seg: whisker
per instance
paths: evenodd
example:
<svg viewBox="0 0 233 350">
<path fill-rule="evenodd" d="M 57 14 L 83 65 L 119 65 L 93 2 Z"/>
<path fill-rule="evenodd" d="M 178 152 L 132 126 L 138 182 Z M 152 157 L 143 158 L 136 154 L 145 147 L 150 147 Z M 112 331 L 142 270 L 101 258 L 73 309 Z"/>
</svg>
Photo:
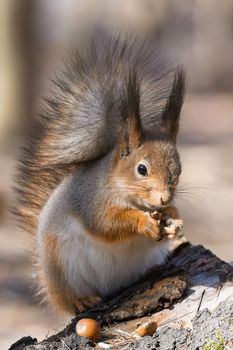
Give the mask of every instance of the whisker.
<svg viewBox="0 0 233 350">
<path fill-rule="evenodd" d="M 178 208 L 186 210 L 187 208 L 191 210 L 193 214 L 195 212 L 195 208 L 196 209 L 194 204 L 193 201 L 190 200 L 190 198 L 183 197 L 179 198 L 175 197 L 173 200 L 175 204 Z"/>
<path fill-rule="evenodd" d="M 200 206 L 200 203 L 202 207 L 205 208 L 206 196 L 204 193 L 200 193 L 200 191 L 196 192 L 184 190 L 179 191 L 178 189 L 176 192 L 176 196 L 182 198 L 182 199 L 186 198 L 193 201 L 194 202 L 198 202 Z"/>
<path fill-rule="evenodd" d="M 177 188 L 177 189 L 188 190 L 196 190 L 201 191 L 199 190 L 208 191 L 215 191 L 215 188 L 212 187 L 207 185 L 201 185 L 196 181 L 192 181 L 188 182 L 183 180 L 182 179 Z"/>
<path fill-rule="evenodd" d="M 122 187 L 116 186 L 101 186 L 102 188 L 109 189 L 124 189 L 137 191 L 141 189 L 139 188 L 131 187 L 133 188 L 129 187 L 124 187 L 120 186 Z"/>
<path fill-rule="evenodd" d="M 147 185 L 143 185 L 141 182 L 140 184 L 133 182 L 128 182 L 130 186 L 131 184 L 132 186 L 137 188 L 137 189 L 141 188 L 142 189 L 151 190 L 154 188 L 152 187 Z M 122 187 L 116 186 L 116 188 L 120 188 Z M 111 180 L 111 177 L 110 178 Z"/>
</svg>

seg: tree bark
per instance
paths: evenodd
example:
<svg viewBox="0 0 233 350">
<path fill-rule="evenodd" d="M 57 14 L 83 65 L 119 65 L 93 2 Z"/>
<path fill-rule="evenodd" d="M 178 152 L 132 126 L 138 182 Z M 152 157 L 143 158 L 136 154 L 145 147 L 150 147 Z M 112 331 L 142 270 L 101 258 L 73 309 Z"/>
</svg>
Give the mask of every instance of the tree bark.
<svg viewBox="0 0 233 350">
<path fill-rule="evenodd" d="M 80 318 L 94 318 L 100 323 L 102 330 L 100 342 L 97 344 L 98 348 L 123 349 L 162 349 L 166 350 L 173 349 L 181 350 L 190 349 L 233 349 L 233 270 L 232 266 L 224 262 L 202 246 L 193 246 L 188 243 L 184 243 L 175 250 L 173 254 L 164 266 L 153 269 L 148 275 L 133 285 L 106 300 L 100 305 L 75 317 L 63 331 L 50 337 L 39 343 L 31 337 L 25 337 L 11 346 L 10 350 L 22 350 L 73 349 L 91 349 L 97 345 L 84 338 L 75 335 L 75 325 Z M 141 338 L 134 333 L 138 325 L 152 320 L 157 322 L 158 328 L 154 335 Z"/>
</svg>

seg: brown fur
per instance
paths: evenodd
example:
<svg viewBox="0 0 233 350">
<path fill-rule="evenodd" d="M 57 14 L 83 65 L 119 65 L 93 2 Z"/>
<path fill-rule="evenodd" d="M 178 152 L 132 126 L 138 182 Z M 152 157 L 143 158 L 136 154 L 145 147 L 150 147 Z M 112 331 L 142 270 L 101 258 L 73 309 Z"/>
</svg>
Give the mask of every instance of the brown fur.
<svg viewBox="0 0 233 350">
<path fill-rule="evenodd" d="M 61 259 L 60 261 L 59 243 L 56 236 L 51 233 L 46 233 L 44 240 L 44 249 L 42 263 L 45 267 L 46 275 L 42 276 L 42 283 L 46 290 L 48 301 L 55 307 L 61 311 L 65 311 L 71 313 L 75 313 L 75 300 L 74 296 L 70 290 L 68 285 L 64 274 Z"/>
<path fill-rule="evenodd" d="M 170 194 L 170 200 L 172 199 L 180 173 L 180 162 L 177 154 L 174 149 L 173 145 L 158 141 L 148 141 L 143 143 L 139 147 L 134 149 L 130 155 L 126 158 L 121 159 L 118 151 L 115 158 L 111 177 L 115 176 L 122 179 L 124 182 L 124 187 L 128 188 L 128 192 L 133 197 L 137 196 L 138 198 L 153 202 L 152 197 L 155 192 L 163 192 L 164 190 L 168 190 Z M 135 176 L 135 165 L 143 159 L 147 160 L 150 165 L 150 173 L 148 177 L 139 181 Z"/>
<path fill-rule="evenodd" d="M 140 234 L 152 239 L 159 240 L 162 238 L 162 229 L 159 224 L 160 223 L 147 213 L 141 211 L 141 210 L 121 208 L 119 207 L 108 207 L 102 214 L 104 218 L 102 225 L 102 231 L 93 231 L 86 228 L 86 232 L 92 236 L 95 239 L 110 243 L 119 241 L 121 242 L 133 239 L 136 235 Z M 172 206 L 169 206 L 160 210 L 161 215 L 164 213 L 168 214 L 171 219 L 179 219 L 180 217 L 176 208 Z"/>
<path fill-rule="evenodd" d="M 102 239 L 105 241 L 110 242 L 123 241 L 131 239 L 139 233 L 146 236 L 150 238 L 156 238 L 160 231 L 157 222 L 147 215 L 141 211 L 132 209 L 124 209 L 117 207 L 109 207 L 103 214 L 104 219 L 103 224 L 103 232 L 95 232 L 91 235 L 96 239 Z"/>
</svg>

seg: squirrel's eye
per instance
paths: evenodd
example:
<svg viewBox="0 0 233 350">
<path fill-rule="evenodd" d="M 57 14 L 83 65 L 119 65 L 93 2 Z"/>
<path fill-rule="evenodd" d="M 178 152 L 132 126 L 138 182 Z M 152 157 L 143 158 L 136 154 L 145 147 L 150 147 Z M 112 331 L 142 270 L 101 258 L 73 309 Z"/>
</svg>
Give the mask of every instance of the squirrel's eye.
<svg viewBox="0 0 233 350">
<path fill-rule="evenodd" d="M 143 176 L 147 176 L 148 174 L 147 167 L 143 164 L 139 164 L 137 168 L 138 173 Z"/>
</svg>

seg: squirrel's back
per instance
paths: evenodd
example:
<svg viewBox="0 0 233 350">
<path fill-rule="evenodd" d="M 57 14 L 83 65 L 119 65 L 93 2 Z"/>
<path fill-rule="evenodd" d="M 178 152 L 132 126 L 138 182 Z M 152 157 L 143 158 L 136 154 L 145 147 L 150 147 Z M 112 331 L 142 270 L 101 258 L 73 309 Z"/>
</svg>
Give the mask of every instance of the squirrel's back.
<svg viewBox="0 0 233 350">
<path fill-rule="evenodd" d="M 37 217 L 52 191 L 77 164 L 102 157 L 114 147 L 122 119 L 122 112 L 125 107 L 128 84 L 131 75 L 135 73 L 140 91 L 140 114 L 143 128 L 150 134 L 150 130 L 155 130 L 165 106 L 167 98 L 172 89 L 172 84 L 175 72 L 161 56 L 153 42 L 149 41 L 133 39 L 127 39 L 117 36 L 100 33 L 86 39 L 72 55 L 64 70 L 54 80 L 50 95 L 46 100 L 42 114 L 36 119 L 33 131 L 22 151 L 18 175 L 18 206 L 15 211 L 24 229 L 34 233 L 37 226 Z M 177 104 L 182 104 L 182 101 L 177 100 Z"/>
</svg>

